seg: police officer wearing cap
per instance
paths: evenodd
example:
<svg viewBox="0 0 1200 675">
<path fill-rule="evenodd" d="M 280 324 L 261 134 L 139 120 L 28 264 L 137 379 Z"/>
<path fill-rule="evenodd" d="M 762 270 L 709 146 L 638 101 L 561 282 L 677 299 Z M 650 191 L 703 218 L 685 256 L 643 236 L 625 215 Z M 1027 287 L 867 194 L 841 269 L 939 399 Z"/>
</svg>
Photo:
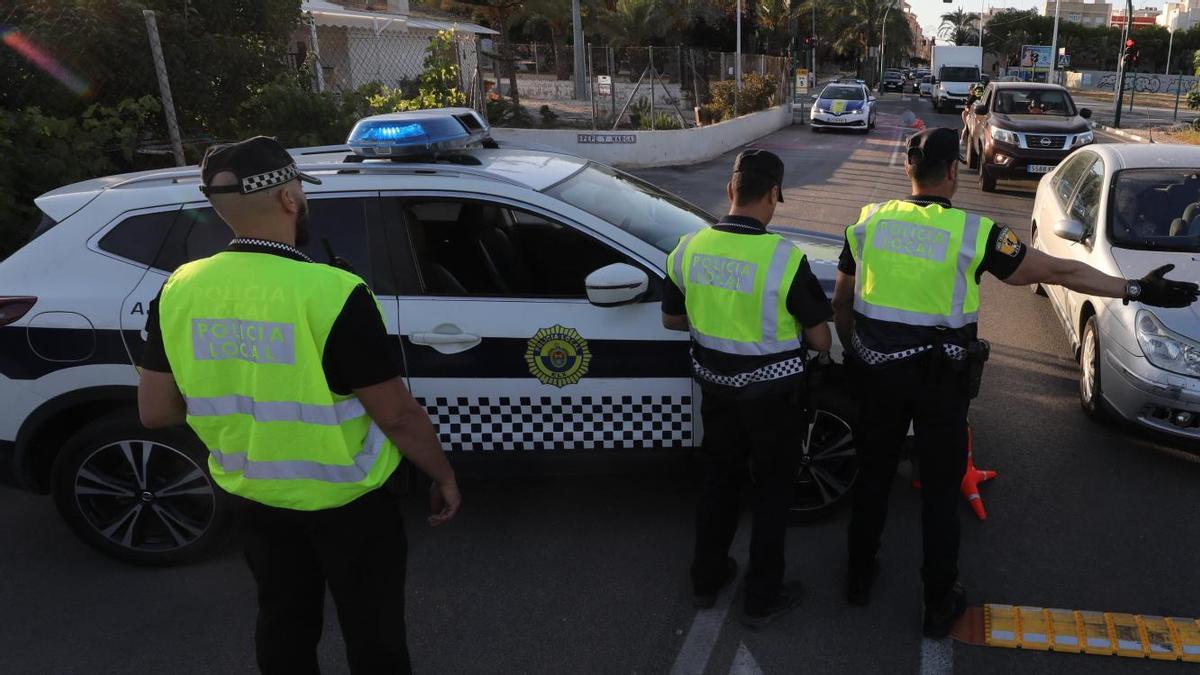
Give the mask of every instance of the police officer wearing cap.
<svg viewBox="0 0 1200 675">
<path fill-rule="evenodd" d="M 262 136 L 208 150 L 202 162 L 202 191 L 236 236 L 224 252 L 185 264 L 173 273 L 150 308 L 138 398 L 141 421 L 150 429 L 187 423 L 209 451 L 208 466 L 214 483 L 241 500 L 246 557 L 258 588 L 257 663 L 263 673 L 316 673 L 326 585 L 335 601 L 352 673 L 409 673 L 404 597 L 407 549 L 401 514 L 387 480 L 405 457 L 433 479 L 431 526 L 453 519 L 461 501 L 456 482 L 428 416 L 403 385 L 377 301 L 361 278 L 346 270 L 314 262 L 298 248 L 306 244 L 308 207 L 300 181 L 321 182 L 298 171 L 289 153 L 273 139 Z"/>
<path fill-rule="evenodd" d="M 737 564 L 728 554 L 739 520 L 739 492 L 749 463 L 754 476 L 753 523 L 743 622 L 752 627 L 761 627 L 799 604 L 799 583 L 784 583 L 786 520 L 796 468 L 797 450 L 805 425 L 804 377 L 806 348 L 824 352 L 830 348 L 832 309 L 802 250 L 766 228 L 782 198 L 783 162 L 771 152 L 755 149 L 739 154 L 726 190 L 731 204 L 729 214 L 711 227 L 683 237 L 668 258 L 667 268 L 672 283 L 665 286 L 661 309 L 665 328 L 691 332 L 693 371 L 704 395 L 701 410 L 704 432 L 705 482 L 696 517 L 696 539 L 691 574 L 696 607 L 713 607 L 719 592 L 736 577 Z"/>
<path fill-rule="evenodd" d="M 856 431 L 860 468 L 848 538 L 849 560 L 848 601 L 865 606 L 879 566 L 877 556 L 901 445 L 912 424 L 920 470 L 923 532 L 924 634 L 932 638 L 944 637 L 965 607 L 965 593 L 957 581 L 959 489 L 967 462 L 967 410 L 977 387 L 988 348 L 977 336 L 981 276 L 986 271 L 1010 285 L 1058 284 L 1083 293 L 1166 307 L 1186 307 L 1197 299 L 1197 285 L 1163 278 L 1174 266 L 1162 266 L 1138 281 L 1112 277 L 1077 261 L 1057 258 L 1027 247 L 1011 228 L 952 206 L 960 158 L 956 131 L 933 127 L 909 138 L 906 171 L 912 182 L 912 197 L 863 206 L 858 222 L 847 229 L 834 295 L 836 326 L 850 363 L 855 363 L 862 422 Z"/>
</svg>

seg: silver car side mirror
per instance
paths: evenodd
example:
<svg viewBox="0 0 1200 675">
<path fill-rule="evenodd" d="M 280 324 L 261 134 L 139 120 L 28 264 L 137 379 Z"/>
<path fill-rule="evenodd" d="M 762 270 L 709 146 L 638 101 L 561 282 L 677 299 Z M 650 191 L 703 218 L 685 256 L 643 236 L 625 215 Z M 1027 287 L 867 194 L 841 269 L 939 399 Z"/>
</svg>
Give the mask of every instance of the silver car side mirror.
<svg viewBox="0 0 1200 675">
<path fill-rule="evenodd" d="M 590 303 L 602 307 L 612 307 L 634 303 L 644 296 L 648 287 L 648 276 L 643 270 L 625 263 L 615 263 L 596 270 L 587 276 L 585 281 L 587 296 Z"/>
<path fill-rule="evenodd" d="M 1058 221 L 1054 226 L 1053 229 L 1054 234 L 1063 239 L 1074 242 L 1080 242 L 1084 240 L 1087 234 L 1086 229 L 1082 223 L 1074 219 L 1069 218 Z"/>
</svg>

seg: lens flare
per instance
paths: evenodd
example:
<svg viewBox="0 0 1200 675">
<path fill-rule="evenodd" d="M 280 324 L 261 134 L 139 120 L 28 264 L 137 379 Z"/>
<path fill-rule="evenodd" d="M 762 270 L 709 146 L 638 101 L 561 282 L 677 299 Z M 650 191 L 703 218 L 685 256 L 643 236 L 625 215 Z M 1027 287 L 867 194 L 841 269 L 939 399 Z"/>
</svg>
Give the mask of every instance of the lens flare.
<svg viewBox="0 0 1200 675">
<path fill-rule="evenodd" d="M 87 98 L 91 93 L 91 87 L 88 81 L 72 72 L 59 63 L 55 58 L 18 31 L 14 29 L 2 29 L 0 33 L 0 41 L 16 52 L 45 73 L 58 81 L 78 96 Z"/>
</svg>

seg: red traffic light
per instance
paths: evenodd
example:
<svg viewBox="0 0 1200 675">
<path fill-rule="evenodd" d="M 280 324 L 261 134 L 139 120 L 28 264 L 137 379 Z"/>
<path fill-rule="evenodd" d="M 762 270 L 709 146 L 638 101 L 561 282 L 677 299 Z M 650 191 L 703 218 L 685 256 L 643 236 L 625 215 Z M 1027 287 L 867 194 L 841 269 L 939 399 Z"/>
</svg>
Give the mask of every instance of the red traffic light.
<svg viewBox="0 0 1200 675">
<path fill-rule="evenodd" d="M 1125 41 L 1125 45 L 1126 49 L 1131 49 L 1135 46 L 1135 42 L 1136 41 L 1131 38 Z"/>
</svg>

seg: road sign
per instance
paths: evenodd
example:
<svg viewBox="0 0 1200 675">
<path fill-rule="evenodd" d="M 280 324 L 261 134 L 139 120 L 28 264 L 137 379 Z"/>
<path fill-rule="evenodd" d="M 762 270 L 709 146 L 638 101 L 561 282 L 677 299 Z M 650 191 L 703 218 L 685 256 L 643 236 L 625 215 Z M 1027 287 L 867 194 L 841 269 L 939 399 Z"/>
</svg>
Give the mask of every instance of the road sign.
<svg viewBox="0 0 1200 675">
<path fill-rule="evenodd" d="M 1058 63 L 1057 67 L 1060 69 L 1065 69 L 1070 67 L 1071 61 L 1071 56 L 1068 54 L 1060 54 L 1058 58 Z"/>
<path fill-rule="evenodd" d="M 795 72 L 796 84 L 796 91 L 798 94 L 803 93 L 808 93 L 809 89 L 809 72 L 807 68 L 797 68 Z"/>
</svg>

